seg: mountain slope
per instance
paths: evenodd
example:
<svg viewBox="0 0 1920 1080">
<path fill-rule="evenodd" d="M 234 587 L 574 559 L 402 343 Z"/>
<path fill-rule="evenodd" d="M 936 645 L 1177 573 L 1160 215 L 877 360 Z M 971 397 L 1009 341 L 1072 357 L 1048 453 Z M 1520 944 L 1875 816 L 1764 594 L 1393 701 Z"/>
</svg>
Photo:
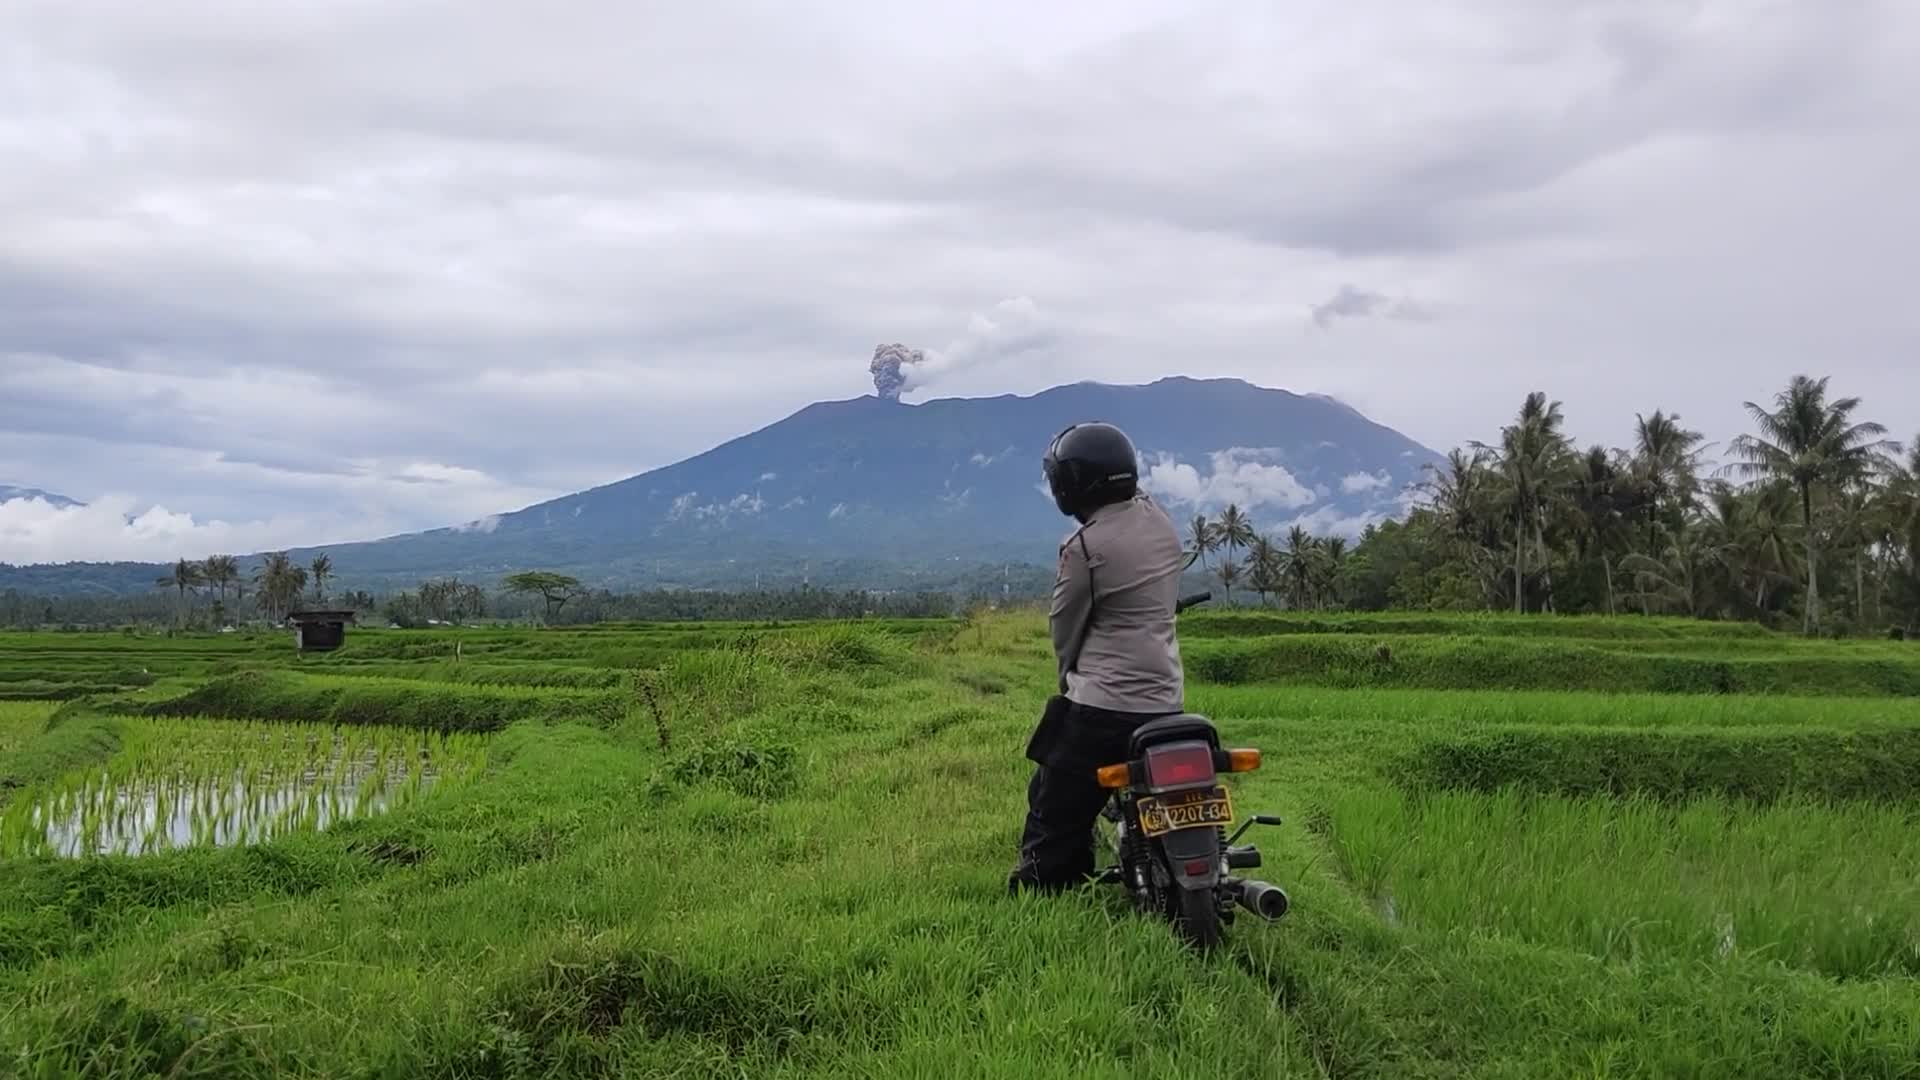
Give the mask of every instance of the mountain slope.
<svg viewBox="0 0 1920 1080">
<path fill-rule="evenodd" d="M 1147 485 L 1179 520 L 1237 502 L 1265 529 L 1302 519 L 1314 532 L 1349 531 L 1399 510 L 1399 495 L 1438 454 L 1331 399 L 1261 388 L 1236 380 L 1201 380 L 1179 377 L 1135 387 L 1081 382 L 1036 394 L 904 404 L 872 397 L 821 403 L 673 465 L 468 525 L 328 548 L 342 586 L 404 584 L 448 572 L 482 582 L 528 566 L 566 570 L 596 584 L 637 586 L 814 580 L 878 585 L 937 584 L 985 564 L 1024 563 L 1050 567 L 1058 540 L 1070 526 L 1043 492 L 1039 460 L 1053 434 L 1075 420 L 1107 419 L 1129 431 L 1145 458 Z"/>
<path fill-rule="evenodd" d="M 76 507 L 84 505 L 78 501 L 61 495 L 34 488 L 0 484 L 0 503 L 18 499 L 40 499 L 58 508 Z"/>
</svg>

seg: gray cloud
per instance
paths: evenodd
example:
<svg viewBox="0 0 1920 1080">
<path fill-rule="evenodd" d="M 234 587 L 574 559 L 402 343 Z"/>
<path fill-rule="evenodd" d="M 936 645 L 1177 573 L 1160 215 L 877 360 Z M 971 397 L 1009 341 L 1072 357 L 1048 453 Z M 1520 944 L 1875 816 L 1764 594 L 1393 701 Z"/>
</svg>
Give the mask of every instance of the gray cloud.
<svg viewBox="0 0 1920 1080">
<path fill-rule="evenodd" d="M 1920 429 L 1919 316 L 1903 298 L 1920 212 L 1904 188 L 1920 165 L 1920 10 L 1900 0 L 1591 0 L 1258 8 L 1215 0 L 1175 7 L 1136 1 L 915 8 L 860 1 L 812 11 L 741 0 L 694 6 L 419 1 L 363 4 L 15 0 L 0 18 L 0 476 L 90 501 L 117 494 L 269 543 L 457 523 L 677 459 L 815 400 L 871 392 L 864 362 L 876 341 L 907 341 L 954 355 L 930 393 L 1030 392 L 1080 377 L 1132 382 L 1179 371 L 1327 392 L 1435 446 L 1486 435 L 1536 386 L 1561 397 L 1578 436 L 1623 441 L 1634 411 L 1676 409 L 1721 441 L 1741 429 L 1740 399 L 1762 399 L 1796 370 L 1818 370 L 1897 430 Z M 169 516 L 145 543 L 162 557 L 182 522 Z M 457 469 L 458 482 L 420 483 L 420 470 Z M 1338 332 L 1301 334 L 1301 314 Z"/>
<path fill-rule="evenodd" d="M 1327 301 L 1310 306 L 1310 316 L 1315 325 L 1323 329 L 1329 327 L 1336 319 L 1378 317 L 1418 321 L 1429 317 L 1425 309 L 1410 300 L 1391 298 L 1385 294 L 1344 283 Z"/>
</svg>

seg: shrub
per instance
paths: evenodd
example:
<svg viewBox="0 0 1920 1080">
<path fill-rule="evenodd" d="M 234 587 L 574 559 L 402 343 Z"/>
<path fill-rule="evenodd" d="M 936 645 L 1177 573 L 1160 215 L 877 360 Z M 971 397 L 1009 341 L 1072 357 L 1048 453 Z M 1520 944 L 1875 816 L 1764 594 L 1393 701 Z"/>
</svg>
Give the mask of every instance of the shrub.
<svg viewBox="0 0 1920 1080">
<path fill-rule="evenodd" d="M 673 760 L 668 767 L 668 775 L 682 784 L 713 784 L 752 798 L 773 799 L 785 796 L 797 787 L 800 776 L 798 751 L 793 745 L 763 732 L 755 732 L 742 735 L 716 735 L 702 740 Z"/>
</svg>

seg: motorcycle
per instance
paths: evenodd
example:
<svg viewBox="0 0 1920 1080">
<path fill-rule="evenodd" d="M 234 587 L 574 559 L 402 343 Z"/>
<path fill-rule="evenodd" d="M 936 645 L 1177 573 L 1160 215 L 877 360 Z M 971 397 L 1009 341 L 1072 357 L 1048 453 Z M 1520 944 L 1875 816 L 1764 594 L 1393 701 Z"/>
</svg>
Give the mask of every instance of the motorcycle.
<svg viewBox="0 0 1920 1080">
<path fill-rule="evenodd" d="M 1230 837 L 1226 834 L 1236 815 L 1229 790 L 1219 783 L 1220 775 L 1258 770 L 1262 759 L 1259 749 L 1225 747 L 1208 717 L 1184 713 L 1148 722 L 1132 732 L 1127 761 L 1101 766 L 1096 773 L 1101 786 L 1113 792 L 1101 814 L 1110 825 L 1112 864 L 1096 872 L 1095 882 L 1125 887 L 1137 912 L 1167 919 L 1188 944 L 1204 952 L 1219 945 L 1223 927 L 1233 923 L 1237 906 L 1271 923 L 1288 912 L 1291 901 L 1281 887 L 1232 873 L 1263 865 L 1256 846 L 1236 844 L 1252 825 L 1278 826 L 1279 817 L 1254 813 Z M 1176 612 L 1211 599 L 1210 591 L 1181 598 Z"/>
</svg>

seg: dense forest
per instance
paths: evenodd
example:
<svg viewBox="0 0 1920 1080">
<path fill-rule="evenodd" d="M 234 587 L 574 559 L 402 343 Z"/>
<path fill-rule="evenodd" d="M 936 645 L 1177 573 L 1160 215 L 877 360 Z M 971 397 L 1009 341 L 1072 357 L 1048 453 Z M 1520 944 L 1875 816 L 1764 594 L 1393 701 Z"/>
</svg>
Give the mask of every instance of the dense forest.
<svg viewBox="0 0 1920 1080">
<path fill-rule="evenodd" d="M 1357 539 L 1313 536 L 1297 525 L 1278 535 L 1263 534 L 1238 506 L 1184 523 L 1192 583 L 1210 582 L 1221 602 L 1305 609 L 1440 609 L 1679 615 L 1746 620 L 1829 635 L 1920 631 L 1920 444 L 1907 456 L 1882 425 L 1859 417 L 1860 399 L 1830 396 L 1828 380 L 1797 376 L 1766 405 L 1745 402 L 1753 430 L 1729 442 L 1721 465 L 1708 465 L 1705 438 L 1665 411 L 1637 416 L 1632 447 L 1580 446 L 1564 430 L 1560 403 L 1534 392 L 1494 440 L 1456 449 L 1426 478 L 1406 519 L 1370 525 Z M 438 579 L 379 596 L 360 590 L 330 597 L 331 560 L 323 554 L 303 566 L 281 551 L 245 568 L 230 554 L 178 561 L 146 597 L 0 594 L 0 626 L 100 626 L 140 624 L 200 627 L 276 621 L 297 607 L 347 606 L 366 619 L 406 627 L 491 620 L 585 623 L 602 621 L 945 614 L 978 604 L 1043 596 L 1051 579 L 1045 567 L 1012 567 L 953 591 L 904 592 L 815 588 L 613 591 L 583 587 L 575 578 L 531 568 L 489 583 Z"/>
</svg>

